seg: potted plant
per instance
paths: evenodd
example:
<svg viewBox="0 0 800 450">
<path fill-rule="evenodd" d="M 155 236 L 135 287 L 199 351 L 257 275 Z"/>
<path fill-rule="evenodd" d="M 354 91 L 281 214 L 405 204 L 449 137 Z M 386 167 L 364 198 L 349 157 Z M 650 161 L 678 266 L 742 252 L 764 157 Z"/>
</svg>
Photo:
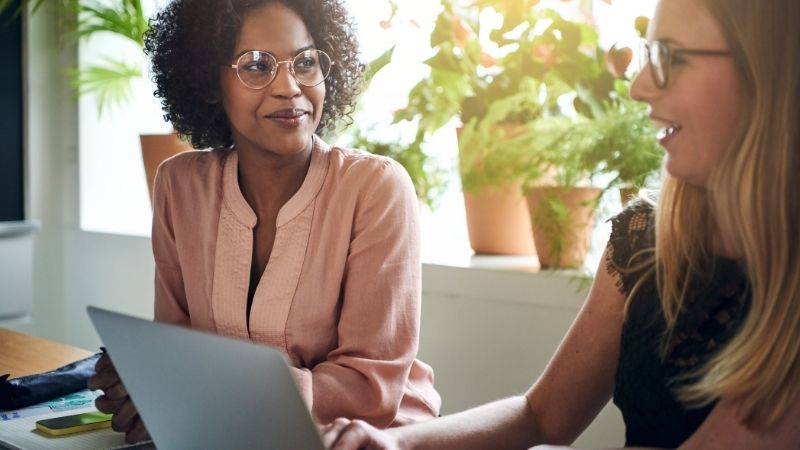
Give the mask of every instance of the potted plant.
<svg viewBox="0 0 800 450">
<path fill-rule="evenodd" d="M 622 186 L 640 186 L 659 169 L 662 156 L 645 106 L 630 99 L 628 95 L 629 81 L 617 80 L 614 98 L 603 103 L 603 108 L 592 115 L 554 116 L 541 118 L 531 125 L 535 137 L 533 145 L 529 147 L 531 166 L 548 167 L 553 186 L 532 186 L 540 177 L 540 171 L 532 170 L 528 176 L 527 196 L 535 240 L 542 267 L 574 267 L 583 265 L 594 224 L 594 213 L 601 194 L 611 188 Z"/>
<path fill-rule="evenodd" d="M 523 122 L 515 123 L 505 120 L 515 112 L 525 108 L 530 95 L 526 89 L 519 93 L 497 101 L 490 106 L 485 116 L 481 118 L 473 117 L 458 130 L 459 160 L 459 173 L 463 190 L 468 232 L 471 246 L 476 253 L 503 254 L 536 254 L 533 239 L 528 208 L 522 193 L 522 179 L 529 170 L 527 154 L 523 149 L 531 144 L 532 135 L 528 124 Z"/>
<path fill-rule="evenodd" d="M 581 62 L 588 57 L 581 48 L 596 45 L 597 34 L 591 27 L 564 19 L 555 11 L 536 7 L 537 1 L 504 2 L 500 1 L 473 2 L 464 6 L 452 0 L 443 0 L 443 9 L 430 36 L 435 55 L 424 62 L 431 68 L 430 76 L 423 79 L 411 90 L 407 107 L 396 114 L 395 120 L 417 120 L 422 133 L 432 133 L 457 117 L 462 125 L 459 134 L 459 160 L 471 246 L 478 253 L 535 253 L 529 235 L 530 219 L 522 192 L 520 172 L 524 163 L 517 152 L 518 147 L 531 139 L 526 125 L 542 115 L 558 114 L 556 100 L 571 86 L 562 79 L 573 83 L 588 78 L 598 82 L 598 75 L 583 69 L 595 69 Z M 477 36 L 485 34 L 478 18 L 488 11 L 503 14 L 503 24 L 489 32 L 490 42 L 481 42 Z M 486 227 L 488 217 L 500 217 L 504 228 Z M 490 238 L 506 238 L 518 235 L 508 243 L 492 244 Z M 609 75 L 599 90 L 607 90 L 614 82 Z M 576 99 L 576 107 L 587 108 L 580 99 Z"/>
<path fill-rule="evenodd" d="M 144 47 L 143 37 L 149 26 L 140 0 L 60 0 L 50 3 L 59 10 L 69 31 L 66 37 L 72 40 L 86 39 L 99 33 L 109 33 L 123 38 L 140 49 Z M 118 58 L 103 56 L 102 61 L 66 70 L 77 95 L 94 94 L 97 99 L 98 114 L 102 115 L 108 108 L 125 103 L 131 97 L 131 84 L 133 80 L 144 75 L 144 68 L 134 63 Z M 175 133 L 140 135 L 143 160 L 150 198 L 152 198 L 152 186 L 156 169 L 163 160 L 179 152 L 191 149 L 189 144 L 179 139 Z M 18 13 L 28 8 L 34 13 L 45 4 L 45 0 L 19 0 L 17 9 Z M 0 0 L 0 13 L 14 5 L 13 0 Z"/>
</svg>

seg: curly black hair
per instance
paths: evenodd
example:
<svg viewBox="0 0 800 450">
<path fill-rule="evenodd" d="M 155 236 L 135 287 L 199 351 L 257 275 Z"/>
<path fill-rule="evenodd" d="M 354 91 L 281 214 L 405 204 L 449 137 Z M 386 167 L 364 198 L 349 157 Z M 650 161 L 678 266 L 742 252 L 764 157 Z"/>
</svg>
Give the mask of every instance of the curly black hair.
<svg viewBox="0 0 800 450">
<path fill-rule="evenodd" d="M 325 83 L 326 91 L 321 121 L 317 129 L 318 133 L 334 129 L 337 121 L 344 118 L 352 122 L 351 116 L 361 85 L 364 67 L 358 58 L 358 44 L 355 37 L 355 27 L 341 0 L 174 0 L 150 20 L 150 28 L 145 34 L 145 53 L 150 57 L 152 78 L 157 88 L 154 94 L 160 98 L 165 117 L 179 134 L 190 137 L 194 148 L 227 147 L 233 144 L 229 123 L 221 102 L 209 102 L 219 91 L 219 67 L 230 63 L 244 18 L 247 13 L 269 3 L 278 2 L 295 11 L 302 19 L 314 41 L 315 47 L 328 53 L 335 62 Z"/>
</svg>

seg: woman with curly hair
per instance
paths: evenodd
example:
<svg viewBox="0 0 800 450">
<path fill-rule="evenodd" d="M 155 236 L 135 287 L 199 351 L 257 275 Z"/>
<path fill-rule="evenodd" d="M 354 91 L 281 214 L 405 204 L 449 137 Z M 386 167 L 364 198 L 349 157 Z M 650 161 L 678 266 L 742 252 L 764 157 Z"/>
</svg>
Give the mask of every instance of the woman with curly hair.
<svg viewBox="0 0 800 450">
<path fill-rule="evenodd" d="M 420 273 L 418 205 L 410 179 L 400 165 L 386 158 L 326 145 L 316 134 L 351 112 L 364 69 L 358 60 L 352 23 L 340 0 L 174 0 L 152 20 L 144 42 L 166 117 L 180 134 L 190 137 L 194 147 L 213 149 L 183 153 L 162 163 L 155 181 L 152 241 L 156 266 L 155 319 L 278 347 L 288 354 L 295 379 L 315 419 L 322 424 L 341 416 L 362 419 L 381 429 L 436 417 L 441 401 L 432 384 L 432 369 L 417 359 L 420 309 Z M 106 391 L 97 401 L 98 410 L 114 413 L 113 424 L 130 442 L 142 440 L 147 434 L 109 359 L 103 357 L 89 386 Z"/>
</svg>

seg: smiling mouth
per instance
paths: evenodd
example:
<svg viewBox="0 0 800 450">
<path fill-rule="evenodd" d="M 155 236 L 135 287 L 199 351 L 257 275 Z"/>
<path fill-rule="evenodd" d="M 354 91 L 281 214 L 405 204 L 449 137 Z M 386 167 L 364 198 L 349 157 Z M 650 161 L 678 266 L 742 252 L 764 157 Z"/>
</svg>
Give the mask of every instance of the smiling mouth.
<svg viewBox="0 0 800 450">
<path fill-rule="evenodd" d="M 266 118 L 273 119 L 297 119 L 308 114 L 308 112 L 304 110 L 294 108 L 292 109 L 286 109 L 275 111 L 267 115 Z"/>
<path fill-rule="evenodd" d="M 659 141 L 663 141 L 676 135 L 682 128 L 681 124 L 675 123 L 667 122 L 657 119 L 653 119 L 653 125 L 657 131 L 656 137 Z"/>
<path fill-rule="evenodd" d="M 286 109 L 275 111 L 265 116 L 265 118 L 275 123 L 284 128 L 291 129 L 297 128 L 302 125 L 310 114 L 308 111 L 294 108 L 295 109 Z"/>
</svg>

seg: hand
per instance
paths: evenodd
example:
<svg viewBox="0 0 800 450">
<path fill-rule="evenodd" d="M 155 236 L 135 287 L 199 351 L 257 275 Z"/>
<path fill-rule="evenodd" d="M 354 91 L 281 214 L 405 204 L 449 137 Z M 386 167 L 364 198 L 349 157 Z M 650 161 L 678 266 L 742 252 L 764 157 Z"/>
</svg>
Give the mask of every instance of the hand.
<svg viewBox="0 0 800 450">
<path fill-rule="evenodd" d="M 361 420 L 351 420 L 343 418 L 339 418 L 322 428 L 323 441 L 326 447 L 332 450 L 346 450 L 350 449 L 359 450 L 392 450 L 399 449 L 399 443 L 396 437 L 388 431 L 379 430 L 365 422 Z"/>
<path fill-rule="evenodd" d="M 105 352 L 98 360 L 95 366 L 96 374 L 88 379 L 87 387 L 92 390 L 101 389 L 104 393 L 95 400 L 95 407 L 100 411 L 112 415 L 112 429 L 118 432 L 124 432 L 126 442 L 130 444 L 150 439 L 148 432 L 140 418 L 136 409 L 128 394 L 126 389 L 118 375 L 109 356 Z"/>
</svg>

